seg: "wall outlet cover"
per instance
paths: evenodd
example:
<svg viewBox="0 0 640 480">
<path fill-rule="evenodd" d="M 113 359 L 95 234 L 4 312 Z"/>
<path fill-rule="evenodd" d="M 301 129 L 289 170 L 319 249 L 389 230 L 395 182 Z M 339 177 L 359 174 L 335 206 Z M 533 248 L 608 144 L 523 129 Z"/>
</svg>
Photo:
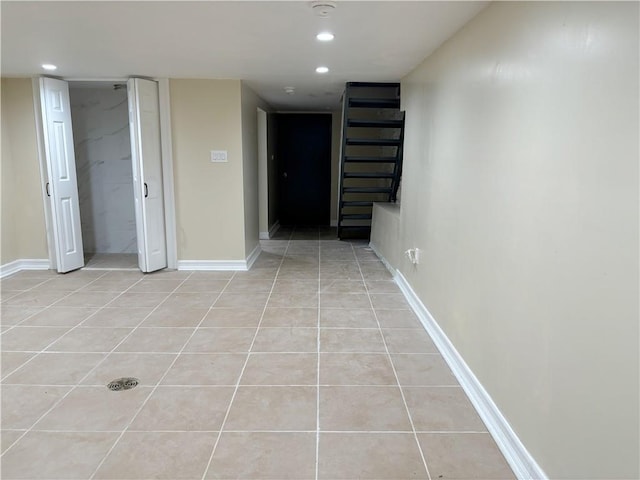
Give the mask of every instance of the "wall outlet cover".
<svg viewBox="0 0 640 480">
<path fill-rule="evenodd" d="M 220 162 L 227 162 L 227 151 L 219 150 L 212 150 L 211 153 L 211 162 L 219 163 Z"/>
</svg>

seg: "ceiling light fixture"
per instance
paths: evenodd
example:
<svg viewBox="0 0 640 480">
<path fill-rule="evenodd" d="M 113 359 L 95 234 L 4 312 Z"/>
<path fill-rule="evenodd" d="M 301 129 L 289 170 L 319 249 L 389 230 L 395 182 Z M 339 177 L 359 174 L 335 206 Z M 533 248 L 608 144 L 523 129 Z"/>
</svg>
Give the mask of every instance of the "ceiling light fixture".
<svg viewBox="0 0 640 480">
<path fill-rule="evenodd" d="M 57 69 L 57 66 L 52 64 L 45 64 L 47 63 L 41 65 L 41 66 L 43 69 L 52 71 Z"/>
<path fill-rule="evenodd" d="M 324 74 L 329 72 L 329 68 L 325 66 L 318 66 L 315 71 L 320 74 Z"/>
<path fill-rule="evenodd" d="M 330 32 L 322 32 L 318 34 L 317 34 L 316 38 L 320 41 L 326 42 L 330 41 L 334 39 L 334 34 L 333 34 Z"/>
<path fill-rule="evenodd" d="M 284 90 L 288 95 L 293 95 L 295 92 L 295 87 L 290 86 L 286 86 L 285 85 Z"/>
</svg>

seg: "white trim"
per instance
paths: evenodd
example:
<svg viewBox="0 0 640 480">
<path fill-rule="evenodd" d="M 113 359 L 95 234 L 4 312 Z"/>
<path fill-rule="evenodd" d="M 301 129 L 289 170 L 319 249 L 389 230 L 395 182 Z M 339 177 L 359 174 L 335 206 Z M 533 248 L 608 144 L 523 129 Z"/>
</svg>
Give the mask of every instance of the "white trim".
<svg viewBox="0 0 640 480">
<path fill-rule="evenodd" d="M 270 238 L 272 238 L 279 229 L 280 228 L 280 224 L 279 220 L 275 220 L 277 221 L 269 228 L 269 233 L 268 231 L 269 237 Z"/>
<path fill-rule="evenodd" d="M 519 479 L 547 479 L 548 477 L 527 450 L 491 398 L 423 303 L 400 272 L 396 271 L 394 278 L 405 297 L 420 320 L 472 403 L 510 466 Z"/>
<path fill-rule="evenodd" d="M 259 235 L 259 239 L 262 240 L 267 240 L 271 239 L 280 227 L 280 225 L 279 221 L 277 221 L 270 227 L 268 232 L 260 232 Z"/>
<path fill-rule="evenodd" d="M 338 225 L 338 221 L 337 219 L 334 219 L 330 220 L 330 226 L 333 227 L 337 227 Z"/>
<path fill-rule="evenodd" d="M 54 233 L 52 222 L 51 203 L 47 194 L 46 186 L 48 182 L 48 168 L 45 155 L 45 144 L 42 113 L 41 106 L 40 77 L 32 77 L 32 87 L 35 123 L 36 128 L 37 152 L 39 165 L 41 184 L 41 192 L 44 210 L 45 226 L 45 230 L 47 241 L 47 246 L 49 261 L 49 268 L 55 269 L 57 262 Z"/>
<path fill-rule="evenodd" d="M 49 259 L 19 259 L 0 266 L 0 279 L 23 270 L 49 270 L 50 264 Z"/>
<path fill-rule="evenodd" d="M 259 243 L 249 255 L 245 261 L 246 269 L 247 270 L 251 269 L 251 268 L 259 256 L 262 250 L 260 245 Z"/>
<path fill-rule="evenodd" d="M 245 260 L 222 260 L 177 260 L 177 270 L 204 271 L 245 271 L 249 270 L 258 257 L 261 252 L 261 246 L 258 244 Z"/>
<path fill-rule="evenodd" d="M 178 270 L 209 271 L 247 271 L 247 264 L 246 260 L 230 260 L 226 261 L 212 260 L 178 260 L 177 265 Z"/>
<path fill-rule="evenodd" d="M 168 78 L 157 79 L 159 90 L 159 108 L 161 139 L 161 146 L 163 181 L 164 207 L 165 219 L 165 230 L 167 261 L 167 267 L 174 270 L 177 266 L 177 249 L 176 226 L 175 204 L 174 193 L 174 181 L 172 147 L 171 116 L 170 107 L 170 87 Z"/>
<path fill-rule="evenodd" d="M 391 274 L 395 277 L 398 272 L 394 269 L 386 259 L 380 252 L 373 242 L 371 241 L 370 240 L 369 246 L 376 255 L 381 261 Z"/>
<path fill-rule="evenodd" d="M 259 225 L 267 227 L 264 229 L 269 231 L 269 195 L 268 162 L 268 115 L 266 111 L 257 106 L 256 118 L 257 134 L 256 140 L 258 153 L 257 157 L 258 169 L 258 187 Z M 264 234 L 269 234 L 263 231 L 258 237 L 263 240 Z"/>
</svg>

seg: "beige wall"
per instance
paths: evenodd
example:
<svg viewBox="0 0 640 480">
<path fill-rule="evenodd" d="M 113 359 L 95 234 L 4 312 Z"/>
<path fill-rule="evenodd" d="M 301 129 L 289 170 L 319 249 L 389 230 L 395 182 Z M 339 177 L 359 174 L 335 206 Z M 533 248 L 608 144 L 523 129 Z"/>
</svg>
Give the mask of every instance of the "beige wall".
<svg viewBox="0 0 640 480">
<path fill-rule="evenodd" d="M 244 228 L 245 258 L 259 245 L 259 215 L 258 160 L 258 123 L 257 110 L 259 106 L 264 111 L 269 111 L 269 106 L 256 93 L 242 82 L 241 93 L 241 118 L 242 140 L 243 176 L 244 202 Z"/>
<path fill-rule="evenodd" d="M 5 264 L 18 259 L 48 259 L 43 202 L 42 197 L 33 102 L 32 83 L 31 78 L 2 78 L 1 90 L 2 157 L 0 163 L 2 181 L 1 208 L 1 231 L 0 264 Z"/>
<path fill-rule="evenodd" d="M 258 243 L 256 108 L 265 104 L 238 80 L 201 80 L 171 79 L 170 85 L 178 250 L 178 260 L 244 260 Z M 31 79 L 2 79 L 2 239 L 1 264 L 24 258 L 48 258 L 35 128 Z M 228 163 L 210 163 L 210 150 L 228 150 Z"/>
<path fill-rule="evenodd" d="M 241 82 L 237 80 L 209 80 L 173 79 L 170 82 L 172 133 L 174 164 L 178 260 L 245 260 L 243 177 L 243 140 L 241 130 Z M 228 150 L 228 163 L 210 163 L 210 150 Z"/>
<path fill-rule="evenodd" d="M 407 122 L 399 252 L 414 246 L 423 249 L 421 264 L 414 270 L 402 256 L 398 267 L 456 347 L 528 449 L 550 478 L 639 478 L 639 377 L 638 244 L 639 72 L 638 3 L 498 2 L 489 6 L 402 81 L 403 101 Z"/>
</svg>

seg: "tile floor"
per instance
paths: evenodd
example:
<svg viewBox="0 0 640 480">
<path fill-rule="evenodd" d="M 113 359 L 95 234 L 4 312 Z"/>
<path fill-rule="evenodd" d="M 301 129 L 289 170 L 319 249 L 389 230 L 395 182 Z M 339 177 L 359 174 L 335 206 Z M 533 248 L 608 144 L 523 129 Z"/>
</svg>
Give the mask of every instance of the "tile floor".
<svg viewBox="0 0 640 480">
<path fill-rule="evenodd" d="M 281 229 L 275 239 L 263 242 L 263 253 L 249 272 L 204 272 L 166 271 L 148 275 L 132 271 L 83 270 L 64 275 L 43 271 L 24 271 L 2 280 L 2 479 L 152 479 L 443 479 L 462 478 L 491 479 L 515 478 L 472 406 L 380 261 L 363 242 L 339 242 L 330 229 Z M 110 380 L 125 376 L 137 377 L 141 384 L 132 390 L 113 392 L 104 387 Z"/>
<path fill-rule="evenodd" d="M 138 258 L 137 254 L 120 254 L 98 253 L 89 253 L 85 252 L 85 268 L 92 269 L 138 269 Z"/>
</svg>

